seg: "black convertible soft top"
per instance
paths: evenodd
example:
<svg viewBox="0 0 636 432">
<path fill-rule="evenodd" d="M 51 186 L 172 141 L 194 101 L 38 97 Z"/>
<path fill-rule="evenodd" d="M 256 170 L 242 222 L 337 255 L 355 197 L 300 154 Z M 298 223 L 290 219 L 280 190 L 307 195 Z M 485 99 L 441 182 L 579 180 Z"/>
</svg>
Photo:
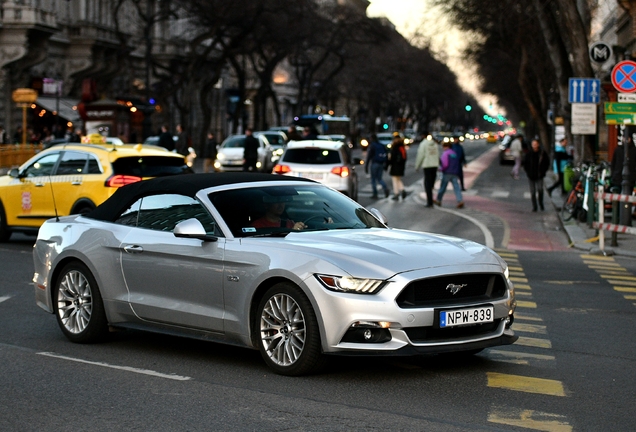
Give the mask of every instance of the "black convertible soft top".
<svg viewBox="0 0 636 432">
<path fill-rule="evenodd" d="M 121 213 L 132 205 L 135 201 L 144 196 L 171 193 L 179 194 L 194 197 L 199 190 L 211 187 L 232 184 L 269 181 L 314 181 L 302 178 L 260 173 L 232 172 L 225 173 L 187 174 L 155 178 L 130 184 L 120 188 L 109 198 L 86 216 L 90 218 L 111 222 L 117 219 Z"/>
</svg>

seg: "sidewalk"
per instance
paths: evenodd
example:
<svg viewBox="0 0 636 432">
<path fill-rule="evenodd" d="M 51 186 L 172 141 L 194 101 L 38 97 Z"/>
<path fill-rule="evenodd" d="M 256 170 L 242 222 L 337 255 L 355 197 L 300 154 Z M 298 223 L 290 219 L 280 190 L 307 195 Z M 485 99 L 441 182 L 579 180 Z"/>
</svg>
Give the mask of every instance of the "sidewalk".
<svg viewBox="0 0 636 432">
<path fill-rule="evenodd" d="M 570 240 L 571 246 L 576 249 L 586 251 L 592 254 L 612 255 L 636 257 L 636 235 L 617 233 L 617 246 L 612 246 L 612 233 L 608 231 L 604 231 L 605 240 L 603 250 L 600 249 L 599 240 L 599 231 L 589 227 L 587 223 L 578 221 L 574 219 L 567 221 L 562 220 L 560 211 L 565 197 L 555 192 L 552 196 L 551 200 L 559 218 Z"/>
</svg>

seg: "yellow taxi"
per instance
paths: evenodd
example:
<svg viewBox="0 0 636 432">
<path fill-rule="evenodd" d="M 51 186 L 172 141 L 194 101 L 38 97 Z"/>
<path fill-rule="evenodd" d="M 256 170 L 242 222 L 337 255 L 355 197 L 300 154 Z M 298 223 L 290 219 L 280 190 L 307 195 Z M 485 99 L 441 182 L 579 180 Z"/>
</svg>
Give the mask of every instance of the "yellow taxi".
<svg viewBox="0 0 636 432">
<path fill-rule="evenodd" d="M 37 154 L 18 168 L 13 169 L 6 175 L 0 177 L 0 241 L 7 241 L 12 232 L 35 233 L 45 220 L 58 216 L 88 213 L 114 193 L 118 187 L 152 177 L 181 174 L 193 172 L 182 155 L 169 151 L 157 146 L 148 146 L 140 144 L 126 144 L 122 145 L 67 143 L 55 145 Z"/>
<path fill-rule="evenodd" d="M 497 141 L 497 133 L 495 132 L 488 132 L 488 136 L 486 138 L 486 142 L 489 143 L 496 143 Z"/>
</svg>

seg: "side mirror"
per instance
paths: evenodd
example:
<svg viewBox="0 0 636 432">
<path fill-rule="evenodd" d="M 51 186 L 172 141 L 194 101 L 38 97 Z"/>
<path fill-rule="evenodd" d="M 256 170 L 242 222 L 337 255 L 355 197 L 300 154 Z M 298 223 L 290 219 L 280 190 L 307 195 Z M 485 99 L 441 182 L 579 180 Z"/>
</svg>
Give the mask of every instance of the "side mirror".
<svg viewBox="0 0 636 432">
<path fill-rule="evenodd" d="M 19 178 L 19 170 L 16 168 L 14 168 L 9 171 L 8 175 L 13 178 Z"/>
<path fill-rule="evenodd" d="M 369 211 L 375 218 L 381 222 L 386 225 L 388 225 L 388 220 L 384 214 L 377 209 L 375 208 L 371 208 Z"/>
<path fill-rule="evenodd" d="M 214 242 L 218 241 L 218 238 L 207 234 L 203 226 L 200 221 L 195 218 L 191 218 L 181 222 L 175 226 L 173 233 L 175 237 L 186 238 L 191 238 L 198 239 L 203 241 Z"/>
</svg>

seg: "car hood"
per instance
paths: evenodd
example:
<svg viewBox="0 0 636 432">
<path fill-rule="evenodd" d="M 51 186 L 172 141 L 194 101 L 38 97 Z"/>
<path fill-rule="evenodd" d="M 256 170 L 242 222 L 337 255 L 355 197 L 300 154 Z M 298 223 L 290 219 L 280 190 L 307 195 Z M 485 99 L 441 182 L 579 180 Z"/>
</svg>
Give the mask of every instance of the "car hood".
<svg viewBox="0 0 636 432">
<path fill-rule="evenodd" d="M 430 269 L 453 266 L 461 269 L 470 266 L 494 266 L 501 268 L 504 263 L 491 249 L 472 241 L 441 235 L 393 229 L 357 229 L 291 233 L 283 239 L 277 239 L 276 248 L 280 250 L 285 249 L 294 253 L 306 253 L 326 260 L 355 276 L 387 278 L 399 273 L 416 270 Z"/>
</svg>

